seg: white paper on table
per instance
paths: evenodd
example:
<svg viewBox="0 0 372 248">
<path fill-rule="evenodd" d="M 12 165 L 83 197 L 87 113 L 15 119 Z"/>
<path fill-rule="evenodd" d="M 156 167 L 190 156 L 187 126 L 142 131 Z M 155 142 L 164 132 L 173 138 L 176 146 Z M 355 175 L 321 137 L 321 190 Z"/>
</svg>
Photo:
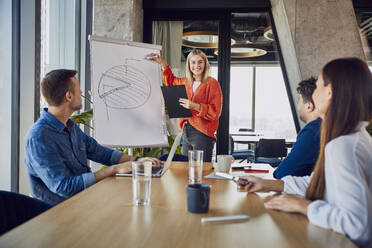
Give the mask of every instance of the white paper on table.
<svg viewBox="0 0 372 248">
<path fill-rule="evenodd" d="M 206 176 L 204 176 L 204 178 L 211 179 L 228 180 L 229 180 L 229 179 L 221 177 L 216 175 L 215 172 L 212 172 L 212 173 Z"/>
<path fill-rule="evenodd" d="M 204 176 L 204 178 L 211 179 L 225 180 L 229 180 L 231 179 L 224 178 L 216 175 L 215 172 L 212 172 L 212 173 L 206 176 Z M 228 174 L 231 174 L 229 175 L 238 176 L 247 176 L 252 174 L 250 174 L 239 172 L 232 172 Z M 260 175 L 258 175 L 258 177 L 263 177 Z M 256 174 L 255 176 L 257 176 Z"/>
</svg>

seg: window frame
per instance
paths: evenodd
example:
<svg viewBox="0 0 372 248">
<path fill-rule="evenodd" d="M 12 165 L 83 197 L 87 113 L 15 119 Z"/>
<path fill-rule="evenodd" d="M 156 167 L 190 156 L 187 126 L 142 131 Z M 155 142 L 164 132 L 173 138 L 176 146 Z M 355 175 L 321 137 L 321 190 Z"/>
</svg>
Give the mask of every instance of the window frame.
<svg viewBox="0 0 372 248">
<path fill-rule="evenodd" d="M 228 154 L 229 150 L 229 129 L 230 115 L 229 110 L 230 106 L 230 66 L 235 63 L 231 63 L 231 48 L 230 37 L 232 17 L 232 13 L 268 13 L 272 25 L 274 36 L 278 37 L 270 6 L 254 8 L 242 8 L 238 10 L 231 8 L 216 9 L 212 11 L 206 8 L 184 9 L 180 8 L 176 9 L 170 9 L 166 6 L 156 5 L 152 6 L 149 1 L 144 1 L 144 18 L 143 41 L 147 43 L 152 43 L 152 21 L 173 21 L 196 20 L 211 20 L 219 22 L 219 28 L 218 32 L 219 40 L 219 47 L 218 66 L 218 80 L 221 86 L 224 102 L 217 132 L 217 143 L 216 141 L 217 154 Z M 291 93 L 288 77 L 286 71 L 283 57 L 281 52 L 279 40 L 276 38 L 280 65 L 282 72 L 293 119 L 297 134 L 300 130 L 300 124 L 297 115 L 295 102 Z"/>
</svg>

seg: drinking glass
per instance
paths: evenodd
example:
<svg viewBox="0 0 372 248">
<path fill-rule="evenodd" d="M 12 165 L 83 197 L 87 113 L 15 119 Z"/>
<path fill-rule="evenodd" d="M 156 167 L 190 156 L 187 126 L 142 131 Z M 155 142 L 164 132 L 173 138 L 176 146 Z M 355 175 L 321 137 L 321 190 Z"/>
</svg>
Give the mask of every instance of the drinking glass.
<svg viewBox="0 0 372 248">
<path fill-rule="evenodd" d="M 201 150 L 189 150 L 188 154 L 189 160 L 189 183 L 192 184 L 200 184 L 202 181 L 203 158 L 203 151 Z"/>
<path fill-rule="evenodd" d="M 143 162 L 135 161 L 137 162 L 132 162 L 132 179 L 133 199 L 133 203 L 136 205 L 150 205 L 151 187 L 152 166 L 152 162 Z"/>
</svg>

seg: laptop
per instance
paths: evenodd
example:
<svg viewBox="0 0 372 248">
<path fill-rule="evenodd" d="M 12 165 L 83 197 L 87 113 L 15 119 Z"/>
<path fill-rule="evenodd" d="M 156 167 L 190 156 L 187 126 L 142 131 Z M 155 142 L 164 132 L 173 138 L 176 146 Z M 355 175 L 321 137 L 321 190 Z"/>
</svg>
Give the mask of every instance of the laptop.
<svg viewBox="0 0 372 248">
<path fill-rule="evenodd" d="M 166 161 L 163 167 L 152 167 L 152 177 L 160 177 L 168 170 L 171 165 L 175 152 L 180 142 L 181 136 L 182 136 L 182 132 L 178 134 L 175 139 L 170 152 Z M 118 173 L 114 175 L 117 176 L 128 177 L 132 177 L 132 174 L 130 173 Z"/>
</svg>

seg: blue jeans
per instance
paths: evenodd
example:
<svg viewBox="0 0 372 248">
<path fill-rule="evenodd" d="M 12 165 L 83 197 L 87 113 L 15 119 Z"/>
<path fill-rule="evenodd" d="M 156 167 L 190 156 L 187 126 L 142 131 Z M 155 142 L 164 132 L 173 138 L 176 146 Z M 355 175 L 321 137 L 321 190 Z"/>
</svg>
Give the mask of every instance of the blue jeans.
<svg viewBox="0 0 372 248">
<path fill-rule="evenodd" d="M 181 151 L 182 155 L 187 156 L 188 156 L 188 151 L 191 150 L 203 150 L 204 152 L 203 157 L 203 161 L 206 162 L 211 162 L 215 140 L 215 139 L 204 134 L 196 129 L 187 122 L 186 123 L 184 127 L 182 138 L 182 144 Z"/>
</svg>

